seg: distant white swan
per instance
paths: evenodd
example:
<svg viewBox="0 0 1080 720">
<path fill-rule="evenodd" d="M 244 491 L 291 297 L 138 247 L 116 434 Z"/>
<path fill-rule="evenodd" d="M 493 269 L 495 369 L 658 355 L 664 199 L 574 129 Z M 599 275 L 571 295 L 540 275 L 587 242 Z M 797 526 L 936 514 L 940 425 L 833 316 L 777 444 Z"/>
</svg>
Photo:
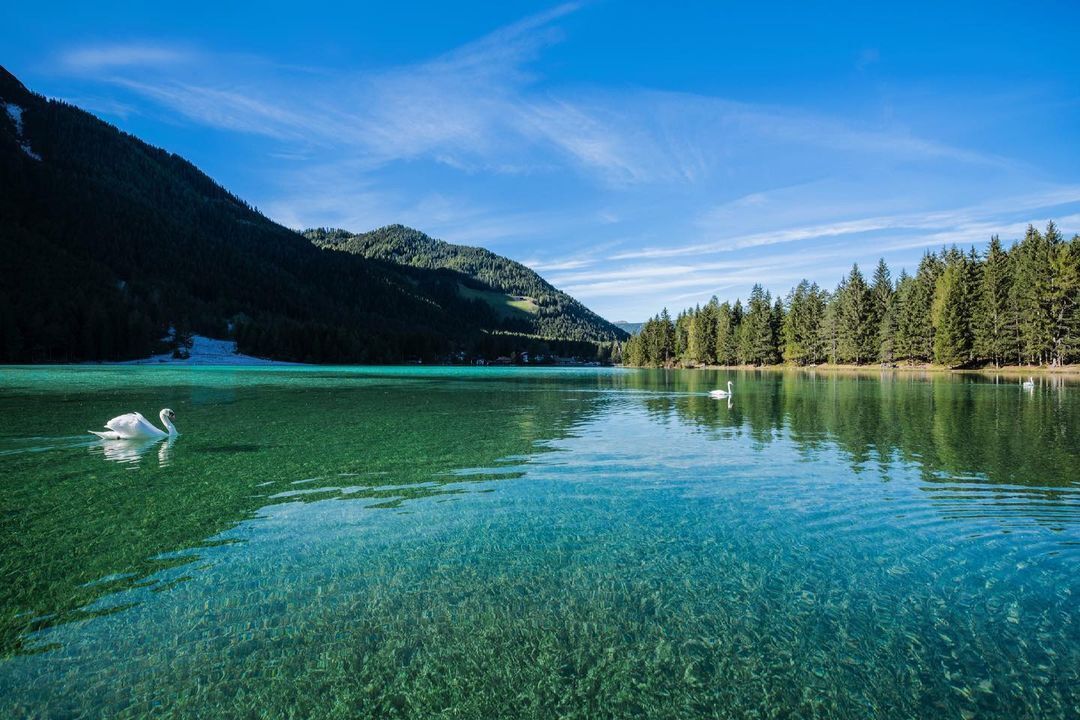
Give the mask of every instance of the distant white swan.
<svg viewBox="0 0 1080 720">
<path fill-rule="evenodd" d="M 1029 379 L 1022 383 L 1022 388 L 1027 389 L 1034 389 L 1035 385 L 1033 377 L 1029 377 Z"/>
<path fill-rule="evenodd" d="M 727 390 L 718 390 L 720 389 L 710 391 L 709 396 L 715 398 L 730 398 L 733 394 L 732 382 L 728 380 L 727 385 Z"/>
<path fill-rule="evenodd" d="M 88 431 L 106 440 L 121 440 L 130 439 L 171 437 L 179 434 L 172 422 L 175 418 L 175 414 L 171 409 L 165 408 L 160 411 L 159 417 L 166 430 L 162 430 L 150 423 L 144 416 L 137 412 L 128 413 L 114 418 L 105 423 L 106 431 Z"/>
</svg>

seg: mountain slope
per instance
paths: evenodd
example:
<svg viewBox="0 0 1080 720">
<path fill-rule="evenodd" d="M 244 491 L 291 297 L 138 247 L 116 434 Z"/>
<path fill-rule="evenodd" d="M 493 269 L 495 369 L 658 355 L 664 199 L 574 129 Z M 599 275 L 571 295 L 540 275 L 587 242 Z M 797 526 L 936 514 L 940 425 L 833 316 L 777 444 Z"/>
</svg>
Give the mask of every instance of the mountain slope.
<svg viewBox="0 0 1080 720">
<path fill-rule="evenodd" d="M 0 362 L 120 359 L 148 355 L 167 327 L 173 324 L 214 338 L 234 334 L 241 352 L 290 360 L 339 362 L 395 362 L 414 357 L 433 358 L 457 351 L 505 354 L 532 341 L 489 332 L 509 329 L 484 299 L 461 295 L 461 273 L 410 267 L 320 249 L 299 234 L 270 221 L 180 157 L 147 144 L 73 106 L 31 93 L 12 75 L 0 67 L 0 286 Z"/>
<path fill-rule="evenodd" d="M 516 329 L 545 337 L 562 337 L 576 340 L 607 341 L 626 339 L 626 333 L 594 313 L 572 297 L 554 287 L 528 267 L 482 248 L 450 244 L 430 237 L 420 231 L 400 225 L 393 225 L 357 235 L 341 229 L 310 229 L 304 233 L 316 246 L 356 254 L 367 258 L 427 269 L 446 269 L 463 273 L 473 280 L 471 289 L 485 294 L 481 296 L 502 316 L 517 319 Z M 462 289 L 463 295 L 471 295 L 469 287 Z"/>
</svg>

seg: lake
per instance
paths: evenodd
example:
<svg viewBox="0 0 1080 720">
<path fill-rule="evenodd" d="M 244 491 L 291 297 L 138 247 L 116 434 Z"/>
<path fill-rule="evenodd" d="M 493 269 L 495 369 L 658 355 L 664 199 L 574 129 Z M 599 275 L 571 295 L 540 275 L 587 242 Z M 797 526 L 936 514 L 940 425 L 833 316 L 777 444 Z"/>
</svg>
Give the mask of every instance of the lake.
<svg viewBox="0 0 1080 720">
<path fill-rule="evenodd" d="M 995 377 L 513 368 L 186 368 L 86 367 L 0 369 L 0 717 L 567 717 L 1076 718 L 1080 713 L 1080 385 L 1057 378 L 1039 379 L 1033 392 Z M 154 418 L 161 407 L 173 408 L 181 435 L 170 443 L 103 443 L 85 432 L 130 409 Z M 736 390 L 730 402 L 706 396 L 730 379 Z"/>
</svg>

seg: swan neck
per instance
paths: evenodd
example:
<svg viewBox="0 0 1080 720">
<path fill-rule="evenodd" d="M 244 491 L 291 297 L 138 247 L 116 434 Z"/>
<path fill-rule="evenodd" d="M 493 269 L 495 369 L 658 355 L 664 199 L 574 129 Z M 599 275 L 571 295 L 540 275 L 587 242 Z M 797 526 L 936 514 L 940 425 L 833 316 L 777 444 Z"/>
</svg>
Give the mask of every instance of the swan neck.
<svg viewBox="0 0 1080 720">
<path fill-rule="evenodd" d="M 160 418 L 167 431 L 168 436 L 174 436 L 178 434 L 177 430 L 170 420 L 167 415 L 162 414 Z"/>
</svg>

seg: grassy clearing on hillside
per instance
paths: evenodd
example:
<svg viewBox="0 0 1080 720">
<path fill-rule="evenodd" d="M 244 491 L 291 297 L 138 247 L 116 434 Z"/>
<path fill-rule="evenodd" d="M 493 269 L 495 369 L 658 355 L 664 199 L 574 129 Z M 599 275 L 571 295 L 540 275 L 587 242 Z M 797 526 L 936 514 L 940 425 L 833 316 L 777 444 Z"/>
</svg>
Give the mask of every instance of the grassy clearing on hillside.
<svg viewBox="0 0 1080 720">
<path fill-rule="evenodd" d="M 535 315 L 539 313 L 539 308 L 535 300 L 531 297 L 511 295 L 494 291 L 486 291 L 470 288 L 459 283 L 459 294 L 468 299 L 480 299 L 489 304 L 500 316 Z"/>
</svg>

